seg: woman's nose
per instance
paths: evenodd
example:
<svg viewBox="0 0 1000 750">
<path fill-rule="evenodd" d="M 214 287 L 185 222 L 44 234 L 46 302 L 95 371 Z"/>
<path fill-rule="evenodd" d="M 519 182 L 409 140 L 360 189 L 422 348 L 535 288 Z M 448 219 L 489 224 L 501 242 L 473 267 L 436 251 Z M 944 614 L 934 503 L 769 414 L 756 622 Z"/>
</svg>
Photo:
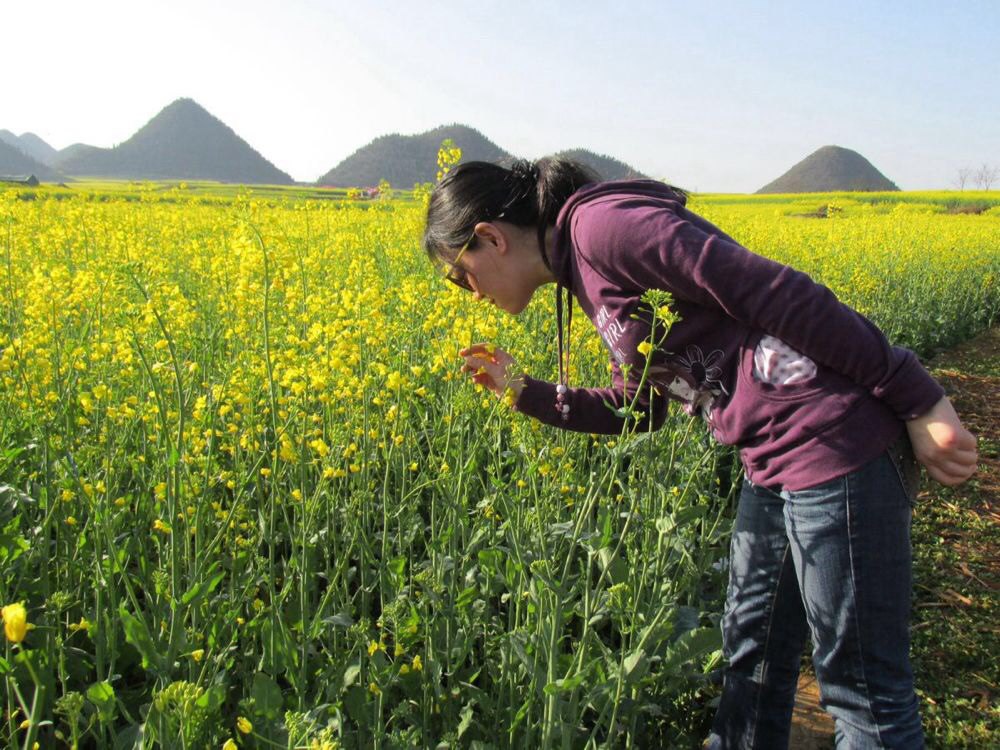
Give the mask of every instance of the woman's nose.
<svg viewBox="0 0 1000 750">
<path fill-rule="evenodd" d="M 474 300 L 478 302 L 484 298 L 484 294 L 479 290 L 478 285 L 478 280 L 474 276 L 467 274 L 468 283 L 471 288 L 474 298 Z"/>
</svg>

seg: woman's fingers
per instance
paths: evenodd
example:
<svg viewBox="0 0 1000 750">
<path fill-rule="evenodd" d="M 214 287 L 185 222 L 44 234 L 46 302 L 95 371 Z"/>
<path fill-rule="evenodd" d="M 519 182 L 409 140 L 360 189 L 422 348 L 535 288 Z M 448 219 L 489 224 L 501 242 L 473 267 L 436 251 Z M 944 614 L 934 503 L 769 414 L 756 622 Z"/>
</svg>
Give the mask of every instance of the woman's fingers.
<svg viewBox="0 0 1000 750">
<path fill-rule="evenodd" d="M 907 423 L 907 429 L 917 458 L 926 468 L 930 476 L 937 481 L 950 486 L 957 485 L 969 478 L 975 471 L 978 459 L 975 436 L 964 428 L 952 405 L 946 397 L 942 397 L 925 415 Z"/>
<path fill-rule="evenodd" d="M 473 382 L 487 387 L 496 392 L 502 392 L 502 385 L 505 385 L 505 367 L 496 362 L 479 356 L 467 355 L 461 371 L 471 373 Z"/>
<path fill-rule="evenodd" d="M 478 342 L 460 350 L 458 355 L 465 360 L 460 372 L 472 374 L 471 379 L 474 383 L 484 386 L 500 396 L 504 395 L 509 389 L 517 399 L 525 386 L 525 380 L 517 374 L 519 370 L 516 361 L 509 353 L 489 342 Z"/>
<path fill-rule="evenodd" d="M 473 382 L 488 388 L 498 395 L 503 395 L 508 387 L 512 387 L 518 395 L 523 385 L 520 381 L 512 383 L 510 374 L 517 371 L 515 360 L 512 356 L 502 349 L 486 342 L 474 344 L 461 350 L 458 354 L 465 360 L 461 369 L 462 373 L 471 373 Z"/>
<path fill-rule="evenodd" d="M 927 465 L 926 468 L 929 475 L 936 481 L 947 486 L 955 486 L 960 484 L 967 480 L 973 472 L 971 471 L 965 471 L 957 473 L 952 472 L 935 465 Z"/>
<path fill-rule="evenodd" d="M 968 478 L 977 469 L 977 464 L 975 460 L 970 461 L 966 460 L 959 461 L 950 459 L 945 457 L 941 457 L 936 460 L 929 461 L 925 465 L 933 478 L 938 478 L 935 474 L 960 482 Z"/>
<path fill-rule="evenodd" d="M 480 342 L 463 349 L 459 353 L 460 356 L 477 355 L 487 355 L 494 358 L 496 351 L 503 351 L 494 345 L 488 342 Z"/>
</svg>

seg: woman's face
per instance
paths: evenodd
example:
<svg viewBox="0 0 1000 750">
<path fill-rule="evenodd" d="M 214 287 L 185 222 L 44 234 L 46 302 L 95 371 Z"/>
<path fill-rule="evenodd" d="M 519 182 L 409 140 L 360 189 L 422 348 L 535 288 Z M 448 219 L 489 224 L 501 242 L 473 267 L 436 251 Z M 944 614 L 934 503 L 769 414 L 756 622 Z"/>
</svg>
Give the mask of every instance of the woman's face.
<svg viewBox="0 0 1000 750">
<path fill-rule="evenodd" d="M 483 222 L 476 225 L 476 239 L 474 246 L 457 258 L 456 266 L 465 273 L 466 279 L 477 300 L 485 299 L 510 314 L 517 315 L 528 305 L 539 282 L 537 278 L 538 272 L 535 261 L 542 262 L 533 230 L 514 226 L 504 222 L 490 223 Z"/>
</svg>

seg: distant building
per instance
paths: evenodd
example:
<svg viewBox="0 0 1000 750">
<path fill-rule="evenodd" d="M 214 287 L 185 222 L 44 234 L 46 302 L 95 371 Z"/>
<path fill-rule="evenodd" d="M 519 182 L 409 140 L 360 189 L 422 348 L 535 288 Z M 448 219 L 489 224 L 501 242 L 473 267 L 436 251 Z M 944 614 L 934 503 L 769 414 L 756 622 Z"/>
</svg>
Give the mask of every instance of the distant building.
<svg viewBox="0 0 1000 750">
<path fill-rule="evenodd" d="M 15 184 L 34 187 L 39 185 L 39 181 L 35 175 L 31 174 L 32 175 L 0 175 L 0 183 Z"/>
</svg>

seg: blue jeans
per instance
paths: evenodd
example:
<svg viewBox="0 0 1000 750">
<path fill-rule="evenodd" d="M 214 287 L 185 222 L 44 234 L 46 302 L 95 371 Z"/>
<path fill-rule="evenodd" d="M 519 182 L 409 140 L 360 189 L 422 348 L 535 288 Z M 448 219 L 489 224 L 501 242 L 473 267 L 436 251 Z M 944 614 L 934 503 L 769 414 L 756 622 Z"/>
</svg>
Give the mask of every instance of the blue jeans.
<svg viewBox="0 0 1000 750">
<path fill-rule="evenodd" d="M 801 491 L 772 491 L 744 481 L 731 546 L 730 579 L 723 622 L 724 652 L 728 661 L 723 692 L 707 747 L 771 750 L 787 747 L 801 654 L 808 634 L 813 638 L 813 663 L 821 691 L 821 704 L 835 719 L 837 749 L 924 748 L 924 741 L 909 659 L 909 624 L 911 589 L 910 521 L 919 471 L 905 434 L 889 451 L 844 477 Z"/>
</svg>

